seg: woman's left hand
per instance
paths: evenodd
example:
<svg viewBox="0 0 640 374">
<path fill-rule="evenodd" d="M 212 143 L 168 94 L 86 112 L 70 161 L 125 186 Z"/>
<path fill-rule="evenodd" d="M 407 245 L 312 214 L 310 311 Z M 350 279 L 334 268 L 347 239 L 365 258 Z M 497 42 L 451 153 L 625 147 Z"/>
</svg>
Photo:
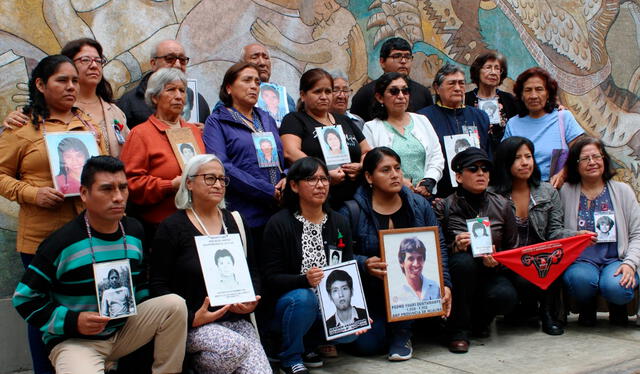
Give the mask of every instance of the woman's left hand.
<svg viewBox="0 0 640 374">
<path fill-rule="evenodd" d="M 499 265 L 498 261 L 495 260 L 492 255 L 486 255 L 482 257 L 483 264 L 487 267 L 491 268 L 495 267 Z"/>
<path fill-rule="evenodd" d="M 360 163 L 349 163 L 347 164 L 343 164 L 341 167 L 342 169 L 345 173 L 351 180 L 355 180 L 360 173 L 361 172 L 362 164 Z"/>
<path fill-rule="evenodd" d="M 632 267 L 627 264 L 622 264 L 616 271 L 613 275 L 614 277 L 622 274 L 619 284 L 626 288 L 635 288 L 636 283 L 635 276 L 635 272 Z"/>
<path fill-rule="evenodd" d="M 449 317 L 451 311 L 452 303 L 452 295 L 451 291 L 449 287 L 445 286 L 444 289 L 444 296 L 442 300 L 443 308 L 444 312 L 445 310 L 445 315 L 442 317 Z"/>
<path fill-rule="evenodd" d="M 285 187 L 286 183 L 286 178 L 282 178 L 274 187 L 274 197 L 276 201 L 281 201 L 282 197 L 282 193 Z"/>
<path fill-rule="evenodd" d="M 229 311 L 237 314 L 248 314 L 253 312 L 257 306 L 258 302 L 261 298 L 261 296 L 260 295 L 256 295 L 256 300 L 252 302 L 238 303 L 234 304 L 233 303 L 229 309 Z"/>
<path fill-rule="evenodd" d="M 363 334 L 367 332 L 372 328 L 370 326 L 369 328 L 362 330 L 356 332 L 355 335 L 358 336 Z M 373 323 L 373 321 L 370 317 L 369 320 L 370 325 L 374 324 Z"/>
<path fill-rule="evenodd" d="M 426 198 L 430 197 L 431 195 L 431 194 L 425 186 L 421 185 L 420 185 L 414 189 L 414 192 L 423 196 Z"/>
</svg>

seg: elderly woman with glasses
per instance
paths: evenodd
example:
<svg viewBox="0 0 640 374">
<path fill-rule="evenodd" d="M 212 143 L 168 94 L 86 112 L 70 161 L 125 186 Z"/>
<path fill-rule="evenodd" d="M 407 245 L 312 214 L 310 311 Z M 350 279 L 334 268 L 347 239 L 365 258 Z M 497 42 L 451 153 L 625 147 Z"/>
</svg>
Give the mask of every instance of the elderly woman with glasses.
<svg viewBox="0 0 640 374">
<path fill-rule="evenodd" d="M 465 88 L 465 75 L 463 70 L 458 66 L 448 63 L 439 69 L 433 81 L 433 88 L 436 93 L 436 104 L 419 110 L 418 113 L 426 116 L 432 124 L 440 142 L 441 148 L 444 149 L 444 138 L 451 135 L 466 134 L 478 137 L 480 147 L 491 157 L 491 141 L 489 135 L 489 119 L 486 113 L 472 106 L 465 106 L 464 102 Z M 437 186 L 437 197 L 446 197 L 455 191 L 452 185 L 449 167 L 445 167 L 442 177 Z M 454 155 L 446 155 L 450 164 Z"/>
<path fill-rule="evenodd" d="M 261 292 L 258 272 L 253 250 L 253 243 L 250 233 L 242 233 L 246 224 L 240 215 L 235 215 L 224 208 L 225 189 L 229 181 L 222 163 L 215 155 L 195 155 L 185 167 L 175 199 L 175 205 L 178 210 L 161 223 L 154 238 L 151 272 L 151 292 L 156 296 L 173 293 L 185 298 L 188 310 L 187 365 L 201 373 L 252 373 L 271 374 L 271 369 L 255 329 L 251 323 L 249 316 L 257 305 L 260 296 L 253 302 L 233 304 L 212 308 L 209 299 L 194 237 L 205 235 L 221 235 L 239 233 L 245 238 L 244 244 L 255 295 Z"/>
<path fill-rule="evenodd" d="M 324 275 L 322 268 L 329 265 L 330 253 L 339 252 L 343 262 L 353 259 L 350 228 L 346 219 L 327 206 L 330 182 L 327 167 L 318 158 L 304 157 L 292 164 L 287 177 L 287 182 L 284 192 L 284 208 L 270 219 L 265 229 L 263 247 L 265 251 L 263 266 L 264 282 L 269 285 L 269 311 L 274 315 L 271 319 L 271 331 L 275 334 L 281 334 L 281 345 L 277 348 L 282 370 L 286 373 L 308 373 L 306 367 L 321 367 L 322 362 L 314 351 L 321 341 L 312 341 L 318 331 L 322 329 L 319 323 L 319 300 L 312 289 L 319 285 Z M 347 337 L 352 341 L 356 337 Z"/>
<path fill-rule="evenodd" d="M 410 94 L 409 93 L 408 78 L 401 73 L 392 72 L 382 75 L 375 83 L 375 98 L 378 104 L 374 108 L 373 113 L 374 119 L 366 123 L 363 132 L 369 143 L 374 147 L 388 147 L 394 150 L 404 162 L 402 168 L 404 175 L 404 184 L 413 191 L 427 197 L 431 196 L 435 191 L 436 185 L 441 178 L 444 166 L 444 159 L 438 137 L 428 119 L 422 115 L 407 112 Z"/>
<path fill-rule="evenodd" d="M 186 77 L 179 69 L 165 68 L 157 71 L 149 79 L 145 96 L 146 103 L 156 109 L 155 113 L 149 117 L 147 121 L 135 127 L 131 132 L 122 151 L 121 158 L 124 163 L 130 191 L 129 200 L 138 207 L 137 213 L 144 224 L 147 235 L 152 236 L 158 224 L 176 210 L 173 200 L 180 183 L 181 167 L 173 151 L 167 135 L 168 130 L 185 128 L 190 130 L 200 153 L 205 150 L 201 130 L 195 125 L 184 121 L 181 116 L 186 96 Z"/>
<path fill-rule="evenodd" d="M 495 110 L 499 110 L 499 116 L 492 116 L 485 108 L 490 120 L 490 126 L 489 133 L 491 138 L 492 146 L 495 149 L 501 141 L 504 134 L 506 121 L 517 114 L 517 106 L 515 97 L 510 93 L 497 89 L 508 75 L 507 66 L 507 61 L 504 56 L 496 52 L 491 51 L 478 56 L 472 64 L 470 68 L 470 76 L 471 80 L 477 87 L 472 90 L 467 92 L 465 96 L 465 104 L 479 108 L 492 107 L 491 101 L 497 102 L 498 106 Z M 499 117 L 497 122 L 492 119 Z"/>
<path fill-rule="evenodd" d="M 361 131 L 364 125 L 364 120 L 357 115 L 350 112 L 349 110 L 349 104 L 350 96 L 353 91 L 350 87 L 349 78 L 342 72 L 334 72 L 332 74 L 334 82 L 333 91 L 333 99 L 331 107 L 331 112 L 334 113 L 347 116 Z"/>
<path fill-rule="evenodd" d="M 615 173 L 611 164 L 611 160 L 601 140 L 589 137 L 584 137 L 575 142 L 570 149 L 567 161 L 567 182 L 559 192 L 565 211 L 564 222 L 566 229 L 596 231 L 598 218 L 608 217 L 614 223 L 616 236 L 609 234 L 613 229 L 609 227 L 607 233 L 600 233 L 596 244 L 587 247 L 573 264 L 568 267 L 564 273 L 563 278 L 571 296 L 577 300 L 580 312 L 578 321 L 581 325 L 592 326 L 596 325 L 596 296 L 599 292 L 609 303 L 609 319 L 612 324 L 627 325 L 628 320 L 626 305 L 633 299 L 634 291 L 638 284 L 638 272 L 640 264 L 640 209 L 635 193 L 628 184 L 611 180 Z"/>
</svg>

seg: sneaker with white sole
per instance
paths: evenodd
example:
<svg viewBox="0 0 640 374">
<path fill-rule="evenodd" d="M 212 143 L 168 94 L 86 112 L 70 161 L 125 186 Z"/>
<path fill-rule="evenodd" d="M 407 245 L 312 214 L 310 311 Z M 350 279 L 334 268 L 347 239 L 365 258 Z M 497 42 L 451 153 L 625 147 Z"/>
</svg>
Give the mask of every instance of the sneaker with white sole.
<svg viewBox="0 0 640 374">
<path fill-rule="evenodd" d="M 289 367 L 281 367 L 280 369 L 282 373 L 287 374 L 309 374 L 309 371 L 303 363 L 299 363 Z"/>
<path fill-rule="evenodd" d="M 302 357 L 304 365 L 311 368 L 319 368 L 323 366 L 323 361 L 320 355 L 314 352 L 305 353 Z"/>
<path fill-rule="evenodd" d="M 412 344 L 410 338 L 405 339 L 407 340 L 397 340 L 392 343 L 389 348 L 388 361 L 404 361 L 408 360 L 412 358 L 412 351 L 413 353 Z"/>
</svg>

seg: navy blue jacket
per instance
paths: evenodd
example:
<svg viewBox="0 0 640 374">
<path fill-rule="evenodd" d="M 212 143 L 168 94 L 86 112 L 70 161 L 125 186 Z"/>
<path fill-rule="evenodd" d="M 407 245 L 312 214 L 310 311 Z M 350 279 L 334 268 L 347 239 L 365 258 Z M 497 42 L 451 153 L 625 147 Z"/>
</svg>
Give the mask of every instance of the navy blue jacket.
<svg viewBox="0 0 640 374">
<path fill-rule="evenodd" d="M 486 151 L 490 158 L 492 158 L 491 141 L 489 134 L 489 118 L 485 112 L 474 107 L 466 106 L 461 109 L 454 109 L 446 108 L 438 104 L 429 106 L 418 111 L 417 113 L 425 115 L 429 120 L 438 136 L 443 153 L 445 152 L 444 136 L 462 134 L 462 125 L 475 125 L 478 131 L 480 140 L 480 148 Z M 447 197 L 456 189 L 451 185 L 448 161 L 443 171 L 443 175 L 438 183 L 437 192 L 438 197 Z"/>
<path fill-rule="evenodd" d="M 376 295 L 383 296 L 382 287 L 382 281 L 372 276 L 367 272 L 364 264 L 367 258 L 375 256 L 380 257 L 380 246 L 378 233 L 379 229 L 378 223 L 374 216 L 371 193 L 368 187 L 360 186 L 354 195 L 354 199 L 360 210 L 358 221 L 353 236 L 354 246 L 353 250 L 354 256 L 358 263 L 363 279 L 367 300 L 374 299 Z M 450 288 L 452 287 L 448 269 L 448 250 L 442 230 L 429 202 L 424 198 L 412 192 L 406 187 L 402 187 L 400 194 L 403 201 L 403 209 L 410 208 L 412 227 L 438 226 L 444 285 Z M 353 226 L 351 214 L 347 206 L 343 206 L 338 212 L 345 216 Z"/>
<path fill-rule="evenodd" d="M 207 153 L 215 154 L 222 162 L 225 168 L 226 175 L 231 179 L 226 191 L 225 200 L 229 211 L 238 210 L 247 221 L 249 227 L 257 227 L 265 225 L 268 220 L 277 210 L 277 203 L 274 197 L 275 186 L 270 182 L 269 168 L 260 168 L 252 137 L 252 131 L 243 123 L 237 122 L 225 106 L 221 106 L 214 110 L 206 121 L 203 138 Z M 254 109 L 266 132 L 273 132 L 279 159 L 280 166 L 284 171 L 284 159 L 282 146 L 275 121 L 268 113 L 258 108 Z M 284 176 L 277 170 L 277 177 L 278 181 Z"/>
</svg>

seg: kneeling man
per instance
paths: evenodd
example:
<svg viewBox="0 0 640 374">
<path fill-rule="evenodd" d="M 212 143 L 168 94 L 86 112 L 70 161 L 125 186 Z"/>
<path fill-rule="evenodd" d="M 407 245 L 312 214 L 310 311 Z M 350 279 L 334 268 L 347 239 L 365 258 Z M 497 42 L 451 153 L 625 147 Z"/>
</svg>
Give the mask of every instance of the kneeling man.
<svg viewBox="0 0 640 374">
<path fill-rule="evenodd" d="M 181 373 L 185 351 L 187 310 L 184 300 L 175 294 L 149 299 L 145 273 L 142 264 L 144 231 L 139 222 L 124 215 L 128 194 L 127 182 L 122 161 L 109 156 L 90 157 L 82 170 L 80 194 L 87 209 L 79 216 L 52 234 L 41 243 L 31 264 L 28 268 L 13 297 L 13 305 L 25 320 L 43 331 L 43 340 L 50 352 L 49 357 L 57 373 L 104 373 L 105 361 L 115 361 L 155 338 L 153 373 Z M 136 314 L 125 318 L 113 319 L 99 314 L 98 290 L 103 280 L 94 275 L 101 273 L 97 269 L 109 267 L 109 261 L 122 267 L 123 259 L 131 277 L 131 285 L 136 305 Z"/>
</svg>

